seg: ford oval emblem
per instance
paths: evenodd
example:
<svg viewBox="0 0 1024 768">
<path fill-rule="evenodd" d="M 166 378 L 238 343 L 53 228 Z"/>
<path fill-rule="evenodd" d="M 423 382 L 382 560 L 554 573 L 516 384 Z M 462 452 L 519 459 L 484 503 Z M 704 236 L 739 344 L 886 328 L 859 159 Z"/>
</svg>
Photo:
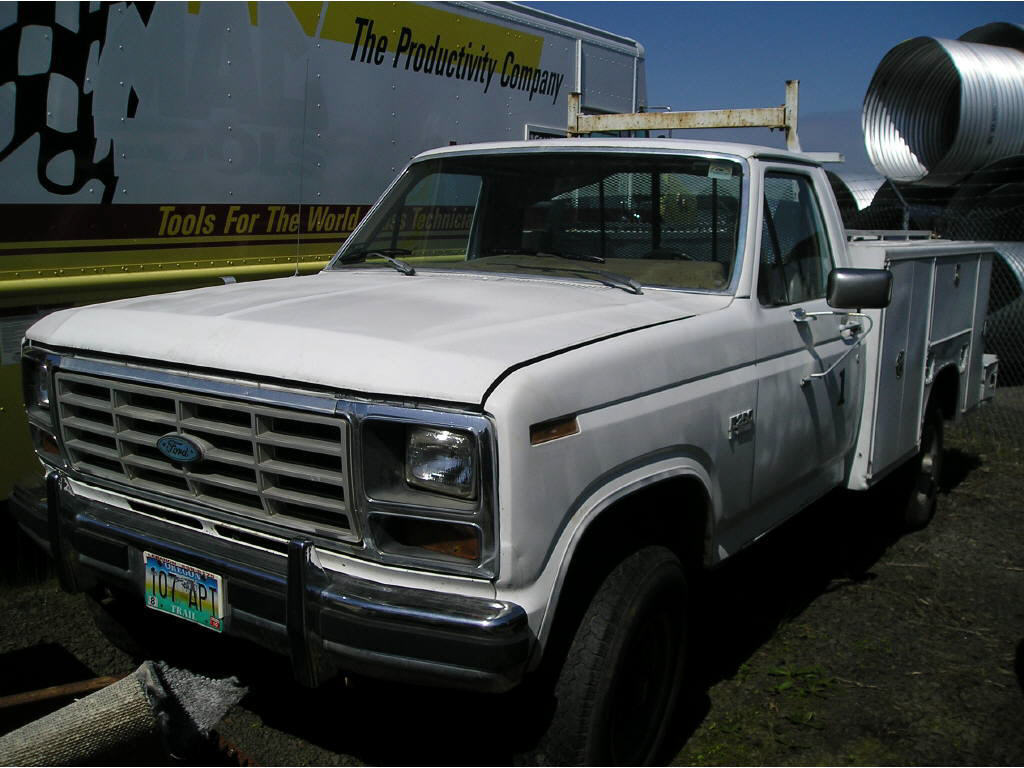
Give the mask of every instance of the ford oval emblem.
<svg viewBox="0 0 1024 768">
<path fill-rule="evenodd" d="M 179 434 L 169 434 L 160 438 L 157 442 L 157 448 L 162 454 L 173 462 L 183 464 L 195 463 L 203 458 L 203 452 L 202 447 L 198 442 Z"/>
</svg>

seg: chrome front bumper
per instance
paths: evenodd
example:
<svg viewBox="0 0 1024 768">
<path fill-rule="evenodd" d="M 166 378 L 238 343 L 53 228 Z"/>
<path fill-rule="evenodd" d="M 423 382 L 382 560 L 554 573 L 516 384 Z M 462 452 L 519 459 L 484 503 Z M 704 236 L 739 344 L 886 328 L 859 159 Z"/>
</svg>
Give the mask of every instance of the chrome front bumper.
<svg viewBox="0 0 1024 768">
<path fill-rule="evenodd" d="M 75 494 L 60 471 L 48 474 L 45 521 L 23 503 L 17 515 L 20 523 L 48 545 L 63 589 L 74 593 L 106 584 L 136 595 L 143 606 L 143 551 L 154 552 L 221 575 L 228 587 L 224 633 L 242 637 L 289 656 L 298 681 L 315 686 L 327 672 L 340 671 L 417 683 L 492 691 L 508 690 L 522 679 L 534 644 L 524 609 L 506 602 L 383 584 L 318 568 L 313 542 L 298 538 L 288 541 L 286 557 L 229 542 Z M 170 629 L 179 620 L 167 616 Z"/>
</svg>

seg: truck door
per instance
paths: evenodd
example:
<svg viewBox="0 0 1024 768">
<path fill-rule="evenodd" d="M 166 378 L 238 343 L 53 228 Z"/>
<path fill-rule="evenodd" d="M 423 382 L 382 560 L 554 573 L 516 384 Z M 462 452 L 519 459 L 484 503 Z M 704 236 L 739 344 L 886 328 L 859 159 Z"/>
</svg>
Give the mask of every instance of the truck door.
<svg viewBox="0 0 1024 768">
<path fill-rule="evenodd" d="M 852 443 L 860 387 L 858 355 L 852 354 L 824 378 L 809 379 L 810 374 L 827 371 L 853 343 L 853 332 L 844 316 L 825 315 L 808 318 L 799 313 L 829 312 L 825 298 L 828 275 L 833 266 L 833 249 L 844 245 L 831 239 L 811 171 L 765 170 L 759 259 L 754 314 L 758 388 L 755 435 L 755 466 L 752 503 L 755 509 L 784 516 L 809 503 L 843 480 L 845 451 Z"/>
</svg>

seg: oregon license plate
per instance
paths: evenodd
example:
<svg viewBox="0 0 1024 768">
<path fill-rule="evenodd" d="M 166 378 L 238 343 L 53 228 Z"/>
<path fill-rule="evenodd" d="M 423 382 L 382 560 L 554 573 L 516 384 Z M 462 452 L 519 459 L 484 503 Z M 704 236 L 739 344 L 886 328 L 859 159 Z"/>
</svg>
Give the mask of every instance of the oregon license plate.
<svg viewBox="0 0 1024 768">
<path fill-rule="evenodd" d="M 224 604 L 222 578 L 218 575 L 175 560 L 144 551 L 145 571 L 145 600 L 148 607 L 220 632 L 223 628 Z"/>
</svg>

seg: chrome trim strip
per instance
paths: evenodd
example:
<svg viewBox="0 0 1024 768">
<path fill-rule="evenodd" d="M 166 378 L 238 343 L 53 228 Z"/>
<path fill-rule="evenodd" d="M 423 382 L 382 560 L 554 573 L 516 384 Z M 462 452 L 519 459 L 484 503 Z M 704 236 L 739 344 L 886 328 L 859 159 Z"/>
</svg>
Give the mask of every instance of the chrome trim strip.
<svg viewBox="0 0 1024 768">
<path fill-rule="evenodd" d="M 112 537 L 143 551 L 159 550 L 163 551 L 172 550 L 182 559 L 200 562 L 210 562 L 217 573 L 232 572 L 255 581 L 263 580 L 284 590 L 286 581 L 284 572 L 278 574 L 268 572 L 239 560 L 230 562 L 213 554 L 206 550 L 199 550 L 190 544 L 184 544 L 180 541 L 170 542 L 152 533 L 127 527 L 124 523 L 105 519 L 100 519 L 90 507 L 95 506 L 108 509 L 116 509 L 90 499 L 83 500 L 70 494 L 75 503 L 70 514 L 74 518 L 76 526 L 93 530 L 108 537 Z M 126 510 L 116 510 L 125 514 L 132 514 Z"/>
<path fill-rule="evenodd" d="M 326 414 L 335 414 L 337 401 L 334 397 L 273 387 L 255 380 L 241 382 L 237 380 L 221 379 L 212 375 L 194 374 L 187 371 L 174 371 L 140 366 L 129 363 L 106 361 L 74 356 L 60 356 L 61 370 L 94 375 L 145 384 L 170 387 L 206 395 L 218 395 L 243 399 L 259 403 L 282 406 Z"/>
<path fill-rule="evenodd" d="M 380 597 L 388 597 L 392 602 L 387 603 L 367 597 L 357 596 L 348 592 L 323 592 L 320 597 L 330 601 L 333 608 L 341 608 L 347 612 L 359 614 L 374 614 L 381 618 L 392 618 L 440 627 L 472 628 L 492 635 L 518 630 L 527 619 L 525 610 L 518 605 L 499 601 L 487 601 L 447 594 L 443 595 L 443 599 L 450 609 L 460 611 L 463 615 L 441 610 L 441 606 L 412 605 L 422 590 L 404 589 L 405 595 L 391 593 L 393 589 L 389 587 L 386 594 L 382 588 Z M 404 598 L 404 604 L 393 604 L 399 597 Z"/>
<path fill-rule="evenodd" d="M 691 156 L 727 160 L 743 164 L 747 161 L 746 156 L 698 146 L 676 139 L 639 139 L 617 138 L 606 140 L 594 138 L 576 138 L 572 139 L 553 139 L 542 142 L 528 142 L 506 147 L 503 142 L 482 143 L 478 145 L 464 145 L 460 147 L 445 147 L 426 151 L 412 160 L 408 167 L 424 161 L 453 157 L 534 153 L 570 153 L 610 154 Z M 668 143 L 679 141 L 678 147 Z M 711 145 L 716 142 L 704 142 Z"/>
<path fill-rule="evenodd" d="M 219 543 L 233 544 L 251 550 L 278 557 L 283 556 L 281 552 L 230 536 L 226 536 L 215 529 L 227 527 L 257 538 L 279 541 L 285 548 L 289 537 L 310 535 L 308 531 L 284 525 L 279 521 L 253 518 L 242 518 L 229 512 L 184 499 L 169 499 L 154 492 L 139 488 L 126 489 L 124 484 L 105 478 L 81 475 L 70 470 L 61 471 L 72 482 L 72 494 L 75 486 L 99 491 L 104 495 L 112 495 L 123 501 L 123 505 L 98 501 L 87 496 L 90 500 L 163 523 L 180 527 L 184 531 L 193 531 L 207 535 Z M 349 555 L 363 554 L 361 545 L 333 538 L 313 535 L 313 539 L 322 549 Z M 159 513 L 165 509 L 175 516 L 191 518 L 197 523 L 197 528 L 177 522 Z"/>
</svg>

